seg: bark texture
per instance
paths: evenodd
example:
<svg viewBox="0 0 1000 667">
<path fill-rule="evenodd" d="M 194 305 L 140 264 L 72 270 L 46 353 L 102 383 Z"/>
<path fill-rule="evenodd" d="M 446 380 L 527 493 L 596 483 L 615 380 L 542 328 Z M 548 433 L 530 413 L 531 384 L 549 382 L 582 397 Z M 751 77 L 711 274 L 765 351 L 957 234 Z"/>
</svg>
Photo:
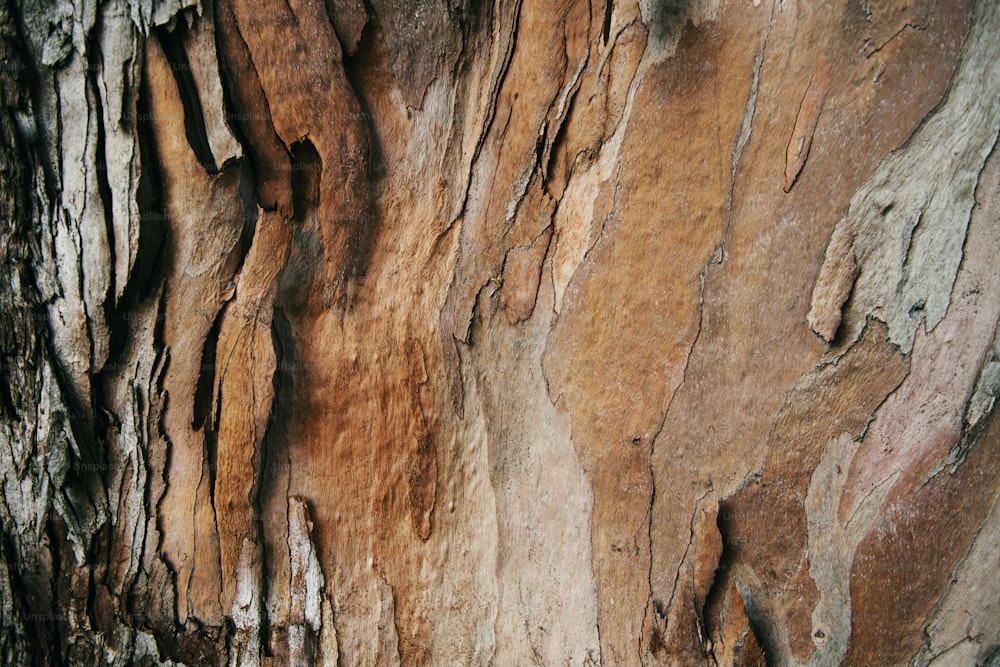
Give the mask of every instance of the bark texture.
<svg viewBox="0 0 1000 667">
<path fill-rule="evenodd" d="M 965 665 L 1000 662 L 1000 421 L 993 416 L 1000 378 L 1000 5 L 990 0 L 415 0 L 0 0 L 0 511 L 0 655 L 5 664 Z"/>
</svg>

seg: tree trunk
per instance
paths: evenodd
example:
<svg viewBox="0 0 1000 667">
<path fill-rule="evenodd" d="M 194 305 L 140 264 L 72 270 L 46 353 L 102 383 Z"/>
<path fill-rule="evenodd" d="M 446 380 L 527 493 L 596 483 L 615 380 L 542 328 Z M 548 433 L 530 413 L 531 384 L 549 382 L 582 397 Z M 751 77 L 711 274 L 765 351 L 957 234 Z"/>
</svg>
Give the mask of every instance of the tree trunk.
<svg viewBox="0 0 1000 667">
<path fill-rule="evenodd" d="M 1000 420 L 992 417 L 1000 383 L 1000 4 L 989 0 L 590 0 L 0 0 L 0 347 L 0 483 L 0 653 L 5 664 L 456 665 L 954 665 L 1000 663 Z"/>
</svg>

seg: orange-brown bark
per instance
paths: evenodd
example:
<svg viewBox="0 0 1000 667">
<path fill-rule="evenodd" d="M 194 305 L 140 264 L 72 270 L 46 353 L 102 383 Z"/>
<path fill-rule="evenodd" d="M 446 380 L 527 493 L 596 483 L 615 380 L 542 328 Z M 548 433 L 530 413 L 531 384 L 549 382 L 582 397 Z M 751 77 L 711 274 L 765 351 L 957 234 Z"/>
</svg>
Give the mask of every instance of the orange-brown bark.
<svg viewBox="0 0 1000 667">
<path fill-rule="evenodd" d="M 8 540 L 0 551 L 1 650 L 25 663 L 35 646 L 51 662 L 230 664 L 458 664 L 689 665 L 986 663 L 1000 646 L 999 586 L 988 567 L 999 539 L 1000 437 L 993 407 L 1000 389 L 1000 280 L 998 139 L 1000 72 L 1000 8 L 986 0 L 793 3 L 776 0 L 576 1 L 219 0 L 192 6 L 110 1 L 83 12 L 0 2 L 18 30 L 0 30 L 0 68 L 0 208 L 9 288 L 0 284 L 2 521 Z"/>
</svg>

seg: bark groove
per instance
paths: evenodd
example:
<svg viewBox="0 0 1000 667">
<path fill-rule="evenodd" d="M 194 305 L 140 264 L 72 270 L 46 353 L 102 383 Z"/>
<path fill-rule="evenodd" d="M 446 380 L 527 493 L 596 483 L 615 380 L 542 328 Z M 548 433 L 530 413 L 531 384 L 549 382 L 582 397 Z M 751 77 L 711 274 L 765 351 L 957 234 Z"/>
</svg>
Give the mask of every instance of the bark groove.
<svg viewBox="0 0 1000 667">
<path fill-rule="evenodd" d="M 994 567 L 1000 536 L 1000 422 L 993 416 L 1000 387 L 1000 157 L 1000 5 L 987 0 L 790 3 L 783 0 L 419 0 L 0 0 L 0 273 L 0 655 L 6 664 L 232 664 L 760 665 L 993 664 L 1000 644 L 1000 586 Z"/>
</svg>

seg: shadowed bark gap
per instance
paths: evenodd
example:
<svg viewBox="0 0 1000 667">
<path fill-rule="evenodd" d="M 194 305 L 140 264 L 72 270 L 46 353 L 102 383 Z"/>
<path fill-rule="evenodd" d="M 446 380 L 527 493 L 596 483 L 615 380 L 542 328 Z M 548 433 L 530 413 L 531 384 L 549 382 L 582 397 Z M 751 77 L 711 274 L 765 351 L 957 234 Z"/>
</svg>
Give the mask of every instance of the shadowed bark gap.
<svg viewBox="0 0 1000 667">
<path fill-rule="evenodd" d="M 318 153 L 310 140 L 307 138 L 293 144 L 290 149 L 291 157 L 291 189 L 293 205 L 293 218 L 300 222 L 304 221 L 309 213 L 314 212 L 319 202 L 320 195 L 319 190 L 321 176 L 323 168 L 322 162 Z"/>
<path fill-rule="evenodd" d="M 177 32 L 185 29 L 182 21 L 171 30 L 164 28 L 158 29 L 154 33 L 168 60 L 176 82 L 184 108 L 184 127 L 187 140 L 199 163 L 209 174 L 218 173 L 218 167 L 209 142 L 199 94 L 191 70 L 191 65 L 183 45 L 183 37 Z"/>
<path fill-rule="evenodd" d="M 289 181 L 290 159 L 287 149 L 278 136 L 271 121 L 270 109 L 247 46 L 239 30 L 232 8 L 232 0 L 219 0 L 216 6 L 215 21 L 215 33 L 227 109 L 226 120 L 252 159 L 255 168 L 257 198 L 262 208 L 269 211 L 281 209 L 291 215 L 292 206 Z"/>
<path fill-rule="evenodd" d="M 193 412 L 192 429 L 203 429 L 207 432 L 217 431 L 217 422 L 206 423 L 206 419 L 210 416 L 215 416 L 217 412 L 214 404 L 215 398 L 214 394 L 216 366 L 216 357 L 219 334 L 226 311 L 225 307 L 219 310 L 202 348 L 200 372 L 193 396 Z"/>
</svg>

